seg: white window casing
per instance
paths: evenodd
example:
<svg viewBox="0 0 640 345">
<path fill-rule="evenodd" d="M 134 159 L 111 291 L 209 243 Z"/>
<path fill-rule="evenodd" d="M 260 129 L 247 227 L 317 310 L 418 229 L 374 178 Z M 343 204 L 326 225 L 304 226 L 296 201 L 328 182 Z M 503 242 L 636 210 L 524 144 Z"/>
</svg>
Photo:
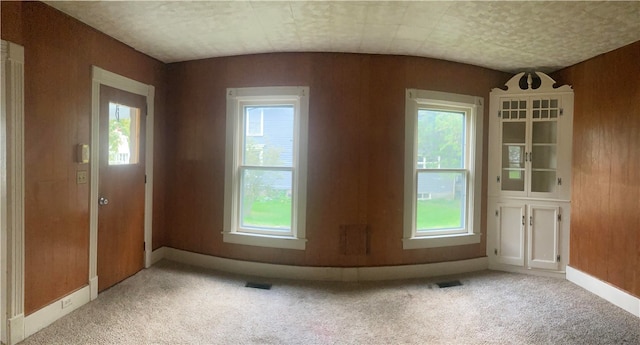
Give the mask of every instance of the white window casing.
<svg viewBox="0 0 640 345">
<path fill-rule="evenodd" d="M 307 156 L 308 113 L 309 105 L 309 87 L 265 87 L 231 88 L 227 89 L 227 94 L 225 176 L 225 192 L 223 241 L 229 243 L 266 247 L 304 250 L 306 246 L 306 198 Z M 294 107 L 292 162 L 290 167 L 267 167 L 263 170 L 290 172 L 292 176 L 291 187 L 292 208 L 291 213 L 291 228 L 284 231 L 274 231 L 268 228 L 242 227 L 240 222 L 241 204 L 241 177 L 242 169 L 248 169 L 242 162 L 243 139 L 259 134 L 249 130 L 248 125 L 244 120 L 243 108 L 248 105 L 261 106 L 285 105 Z M 265 130 L 264 115 L 260 114 L 260 136 Z M 262 168 L 254 166 L 250 169 Z"/>
<path fill-rule="evenodd" d="M 430 248 L 474 244 L 479 243 L 481 234 L 481 214 L 482 156 L 483 122 L 483 97 L 424 90 L 406 89 L 405 116 L 405 142 L 403 228 L 403 249 Z M 418 181 L 418 170 L 425 173 L 425 162 L 421 166 L 416 162 L 417 156 L 417 114 L 420 109 L 438 109 L 451 110 L 465 113 L 465 160 L 464 169 L 445 169 L 432 171 L 454 172 L 466 174 L 466 196 L 465 215 L 466 221 L 463 228 L 449 230 L 427 231 L 417 231 L 416 221 L 418 196 L 424 201 L 424 195 L 418 195 L 417 187 Z"/>
</svg>

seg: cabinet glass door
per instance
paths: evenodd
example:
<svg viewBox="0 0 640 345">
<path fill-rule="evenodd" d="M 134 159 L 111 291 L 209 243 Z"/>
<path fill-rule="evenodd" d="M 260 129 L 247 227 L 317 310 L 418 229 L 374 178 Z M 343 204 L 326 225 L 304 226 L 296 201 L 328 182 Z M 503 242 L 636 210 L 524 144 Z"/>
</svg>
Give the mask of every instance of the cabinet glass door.
<svg viewBox="0 0 640 345">
<path fill-rule="evenodd" d="M 557 139 L 558 119 L 560 108 L 558 99 L 550 98 L 552 99 L 534 99 L 532 102 L 532 144 L 530 156 L 531 166 L 531 192 L 544 193 L 554 193 L 556 188 L 557 162 Z"/>
<path fill-rule="evenodd" d="M 525 192 L 526 170 L 525 171 L 526 154 L 526 136 L 527 104 L 526 100 L 503 99 L 501 103 L 502 130 L 501 137 L 501 148 L 502 152 L 501 167 L 501 191 L 508 191 Z"/>
</svg>

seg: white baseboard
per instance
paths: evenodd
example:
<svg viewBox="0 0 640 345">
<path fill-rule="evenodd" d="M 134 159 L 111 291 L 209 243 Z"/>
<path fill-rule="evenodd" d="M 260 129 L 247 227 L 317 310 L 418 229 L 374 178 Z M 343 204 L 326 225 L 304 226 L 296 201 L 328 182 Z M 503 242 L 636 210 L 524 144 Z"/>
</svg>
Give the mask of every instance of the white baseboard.
<svg viewBox="0 0 640 345">
<path fill-rule="evenodd" d="M 640 298 L 634 296 L 612 285 L 581 271 L 567 265 L 567 272 L 566 276 L 568 280 L 581 287 L 591 292 L 617 306 L 625 310 L 638 317 L 640 317 Z"/>
<path fill-rule="evenodd" d="M 82 306 L 90 301 L 90 286 L 86 286 L 56 301 L 28 316 L 24 318 L 24 336 L 25 338 L 48 326 L 55 321 Z M 70 299 L 70 304 L 63 309 L 63 301 L 66 301 Z"/>
<path fill-rule="evenodd" d="M 458 261 L 427 264 L 372 267 L 316 267 L 283 265 L 251 262 L 222 258 L 185 251 L 167 247 L 163 247 L 153 252 L 156 262 L 163 258 L 173 261 L 233 273 L 271 278 L 330 281 L 365 281 L 402 279 L 449 275 L 484 270 L 488 268 L 488 262 L 486 257 Z"/>
<path fill-rule="evenodd" d="M 358 268 L 358 280 L 363 281 L 390 280 L 429 277 L 458 274 L 486 270 L 488 267 L 488 259 L 485 257 L 472 259 L 437 263 L 394 266 L 368 267 L 364 267 Z"/>
<path fill-rule="evenodd" d="M 8 344 L 12 345 L 20 342 L 26 338 L 25 334 L 24 321 L 25 319 L 23 314 L 20 314 L 8 320 Z"/>
<path fill-rule="evenodd" d="M 494 270 L 515 273 L 525 274 L 537 276 L 557 278 L 564 279 L 566 278 L 566 272 L 562 271 L 555 271 L 539 269 L 529 269 L 524 267 L 505 264 L 494 262 L 489 261 L 489 265 L 488 270 Z"/>
<path fill-rule="evenodd" d="M 97 276 L 89 279 L 90 295 L 90 300 L 95 300 L 98 296 L 98 280 L 99 278 Z"/>
<path fill-rule="evenodd" d="M 151 265 L 154 265 L 165 257 L 165 253 L 167 249 L 167 247 L 162 247 L 153 251 L 152 250 L 150 262 L 151 260 Z"/>
</svg>

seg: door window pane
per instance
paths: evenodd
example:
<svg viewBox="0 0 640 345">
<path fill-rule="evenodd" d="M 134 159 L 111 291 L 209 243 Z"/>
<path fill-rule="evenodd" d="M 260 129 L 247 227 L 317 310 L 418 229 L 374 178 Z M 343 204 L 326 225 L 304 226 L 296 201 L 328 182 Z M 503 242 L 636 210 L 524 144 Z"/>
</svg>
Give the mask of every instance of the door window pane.
<svg viewBox="0 0 640 345">
<path fill-rule="evenodd" d="M 426 169 L 457 169 L 464 168 L 465 158 L 466 132 L 465 113 L 452 111 L 419 109 L 417 117 L 417 155 L 425 160 L 424 165 Z"/>
<path fill-rule="evenodd" d="M 417 211 L 416 226 L 417 232 L 421 232 L 438 230 L 461 229 L 465 227 L 466 213 L 466 172 L 419 172 L 417 178 Z"/>
<path fill-rule="evenodd" d="M 137 164 L 139 160 L 139 137 L 140 109 L 110 102 L 109 105 L 108 160 L 108 165 L 118 165 Z"/>
<path fill-rule="evenodd" d="M 243 168 L 241 178 L 241 202 L 240 217 L 241 227 L 248 228 L 276 230 L 281 230 L 287 232 L 291 230 L 292 212 L 292 171 Z"/>
</svg>

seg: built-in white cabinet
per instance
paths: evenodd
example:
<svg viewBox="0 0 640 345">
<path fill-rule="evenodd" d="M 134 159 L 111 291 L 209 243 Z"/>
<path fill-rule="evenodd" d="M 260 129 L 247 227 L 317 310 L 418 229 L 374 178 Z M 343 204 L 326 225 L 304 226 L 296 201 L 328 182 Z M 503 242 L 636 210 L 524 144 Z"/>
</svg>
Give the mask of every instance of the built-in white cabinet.
<svg viewBox="0 0 640 345">
<path fill-rule="evenodd" d="M 495 225 L 496 235 L 494 253 L 498 263 L 529 268 L 536 268 L 550 270 L 559 270 L 562 257 L 560 253 L 562 217 L 561 207 L 553 204 L 527 204 L 517 201 L 494 202 L 496 221 Z"/>
<path fill-rule="evenodd" d="M 492 268 L 503 269 L 515 268 L 544 270 L 552 272 L 564 272 L 568 258 L 568 251 L 571 181 L 571 161 L 573 92 L 570 86 L 554 87 L 555 81 L 543 73 L 519 73 L 506 83 L 506 90 L 497 88 L 491 91 L 489 128 L 488 231 L 487 253 Z"/>
</svg>

